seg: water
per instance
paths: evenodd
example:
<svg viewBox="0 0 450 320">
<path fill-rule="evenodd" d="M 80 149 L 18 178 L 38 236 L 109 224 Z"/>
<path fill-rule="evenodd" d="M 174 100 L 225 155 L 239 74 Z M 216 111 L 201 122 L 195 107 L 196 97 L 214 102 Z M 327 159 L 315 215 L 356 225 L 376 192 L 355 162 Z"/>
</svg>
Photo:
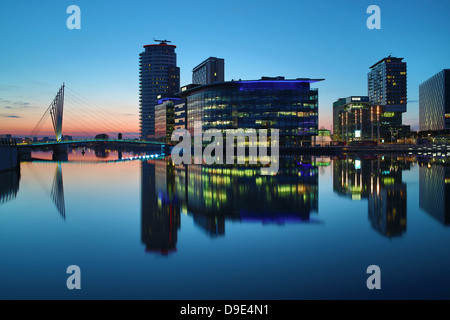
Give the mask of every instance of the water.
<svg viewBox="0 0 450 320">
<path fill-rule="evenodd" d="M 284 158 L 278 176 L 260 177 L 258 168 L 228 168 L 197 166 L 176 167 L 166 160 L 132 161 L 104 161 L 119 159 L 118 154 L 112 151 L 106 156 L 90 152 L 81 157 L 79 150 L 69 154 L 69 162 L 60 163 L 40 161 L 22 163 L 20 172 L 0 173 L 0 298 L 5 299 L 386 299 L 450 299 L 450 254 L 448 248 L 450 241 L 450 168 L 439 159 L 407 157 L 386 157 L 337 159 L 310 157 Z M 66 268 L 77 264 L 81 269 L 81 290 L 68 291 Z M 367 290 L 367 270 L 371 264 L 381 267 L 381 290 Z M 40 153 L 33 157 L 51 159 L 51 155 Z M 134 155 L 126 152 L 123 158 Z"/>
</svg>

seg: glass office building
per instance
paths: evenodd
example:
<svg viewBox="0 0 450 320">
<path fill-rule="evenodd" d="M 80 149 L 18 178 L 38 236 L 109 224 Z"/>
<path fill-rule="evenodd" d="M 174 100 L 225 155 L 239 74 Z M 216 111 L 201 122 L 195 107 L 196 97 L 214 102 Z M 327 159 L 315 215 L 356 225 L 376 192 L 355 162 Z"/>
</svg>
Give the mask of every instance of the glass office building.
<svg viewBox="0 0 450 320">
<path fill-rule="evenodd" d="M 146 140 L 153 140 L 155 137 L 155 107 L 157 103 L 158 96 L 172 96 L 180 91 L 180 70 L 177 66 L 177 63 L 175 50 L 176 46 L 167 44 L 166 41 L 162 41 L 160 44 L 144 45 L 145 51 L 140 54 L 140 123 L 141 139 Z"/>
<path fill-rule="evenodd" d="M 419 113 L 420 131 L 437 131 L 450 129 L 450 69 L 443 70 L 426 81 L 419 86 Z"/>
<path fill-rule="evenodd" d="M 187 100 L 187 128 L 193 136 L 194 132 L 194 122 L 198 121 L 202 123 L 202 130 L 217 129 L 224 133 L 231 129 L 280 129 L 280 146 L 294 146 L 311 145 L 314 138 L 317 134 L 318 128 L 318 89 L 313 89 L 309 85 L 324 79 L 303 79 L 287 80 L 282 77 L 272 78 L 264 77 L 260 80 L 250 81 L 236 81 L 217 83 L 192 88 L 186 90 L 182 89 L 181 96 Z"/>
</svg>

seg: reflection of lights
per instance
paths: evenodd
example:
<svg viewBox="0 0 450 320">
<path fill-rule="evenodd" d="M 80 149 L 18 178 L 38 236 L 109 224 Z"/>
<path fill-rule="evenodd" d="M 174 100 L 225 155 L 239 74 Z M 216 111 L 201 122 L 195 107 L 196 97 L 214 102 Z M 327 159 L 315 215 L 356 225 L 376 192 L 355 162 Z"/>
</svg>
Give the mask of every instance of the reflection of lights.
<svg viewBox="0 0 450 320">
<path fill-rule="evenodd" d="M 429 163 L 428 166 L 429 169 L 431 169 L 431 163 Z"/>
</svg>

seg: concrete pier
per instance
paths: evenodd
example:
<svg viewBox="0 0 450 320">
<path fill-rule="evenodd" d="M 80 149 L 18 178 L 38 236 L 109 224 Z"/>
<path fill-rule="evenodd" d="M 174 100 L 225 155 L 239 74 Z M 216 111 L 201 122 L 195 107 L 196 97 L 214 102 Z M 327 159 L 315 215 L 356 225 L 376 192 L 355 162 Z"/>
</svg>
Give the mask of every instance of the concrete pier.
<svg viewBox="0 0 450 320">
<path fill-rule="evenodd" d="M 61 145 L 54 145 L 53 148 L 52 160 L 55 161 L 67 161 L 68 159 L 68 146 L 67 144 L 63 144 Z"/>
<path fill-rule="evenodd" d="M 0 146 L 0 172 L 19 168 L 19 160 L 18 147 L 16 146 Z"/>
</svg>

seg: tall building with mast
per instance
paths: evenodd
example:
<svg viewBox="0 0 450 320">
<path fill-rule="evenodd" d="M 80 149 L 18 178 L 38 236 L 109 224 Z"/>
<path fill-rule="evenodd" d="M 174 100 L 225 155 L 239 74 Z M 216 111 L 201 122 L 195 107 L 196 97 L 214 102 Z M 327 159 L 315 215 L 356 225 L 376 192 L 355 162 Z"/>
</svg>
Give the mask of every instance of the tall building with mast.
<svg viewBox="0 0 450 320">
<path fill-rule="evenodd" d="M 167 43 L 171 41 L 163 40 L 155 40 L 156 44 L 144 45 L 144 51 L 139 55 L 140 65 L 140 131 L 142 140 L 153 140 L 155 133 L 155 107 L 158 103 L 158 98 L 166 96 L 172 96 L 180 90 L 180 69 L 177 65 L 177 57 L 175 52 L 176 46 Z"/>
</svg>

